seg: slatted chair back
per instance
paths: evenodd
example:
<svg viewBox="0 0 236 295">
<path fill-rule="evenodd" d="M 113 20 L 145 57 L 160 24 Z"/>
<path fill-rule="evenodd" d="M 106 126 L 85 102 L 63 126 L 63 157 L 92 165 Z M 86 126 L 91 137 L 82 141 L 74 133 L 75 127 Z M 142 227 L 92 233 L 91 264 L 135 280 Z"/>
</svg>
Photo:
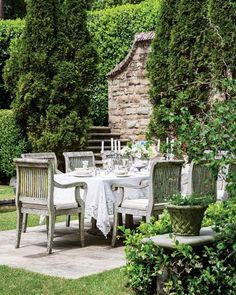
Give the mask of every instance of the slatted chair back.
<svg viewBox="0 0 236 295">
<path fill-rule="evenodd" d="M 17 179 L 16 202 L 18 206 L 20 202 L 21 203 L 43 205 L 47 205 L 49 209 L 53 207 L 53 186 L 54 188 L 53 180 L 53 176 L 54 172 L 51 160 L 37 159 L 25 159 L 15 159 L 16 168 L 17 174 Z"/>
<path fill-rule="evenodd" d="M 63 153 L 65 160 L 65 162 L 66 172 L 70 172 L 75 170 L 75 168 L 79 168 L 83 167 L 83 161 L 88 161 L 88 167 L 95 167 L 95 160 L 94 155 L 92 151 L 85 151 L 81 152 L 65 152 Z"/>
<path fill-rule="evenodd" d="M 198 195 L 211 195 L 215 197 L 215 200 L 217 197 L 217 173 L 213 173 L 213 172 L 211 168 L 207 166 L 207 163 L 208 162 L 204 161 L 197 164 L 193 162 L 192 173 L 192 193 Z"/>
<path fill-rule="evenodd" d="M 53 167 L 54 174 L 57 174 L 57 171 L 58 167 L 56 154 L 53 152 L 47 152 L 43 153 L 26 153 L 21 155 L 22 158 L 26 158 L 39 159 L 51 160 Z"/>
<path fill-rule="evenodd" d="M 159 203 L 163 203 L 167 202 L 169 198 L 173 195 L 181 192 L 181 175 L 182 167 L 185 162 L 180 160 L 166 161 L 161 160 L 157 160 L 152 164 L 151 171 L 151 195 L 150 193 L 151 202 L 154 205 Z"/>
</svg>

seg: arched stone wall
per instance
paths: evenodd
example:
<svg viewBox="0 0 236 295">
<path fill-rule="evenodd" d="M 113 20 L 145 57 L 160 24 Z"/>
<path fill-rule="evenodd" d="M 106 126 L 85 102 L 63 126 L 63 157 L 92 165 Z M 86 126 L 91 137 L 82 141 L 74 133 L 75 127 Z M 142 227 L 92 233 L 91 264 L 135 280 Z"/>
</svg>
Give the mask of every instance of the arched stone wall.
<svg viewBox="0 0 236 295">
<path fill-rule="evenodd" d="M 150 116 L 152 109 L 148 96 L 149 84 L 146 71 L 146 62 L 148 54 L 150 51 L 150 46 L 151 42 L 154 37 L 154 32 L 150 32 L 146 33 L 140 33 L 136 34 L 132 47 L 127 57 L 108 74 L 108 92 L 109 100 L 108 104 L 109 110 L 109 126 L 112 132 L 116 132 L 121 134 L 121 138 L 127 138 L 133 140 L 138 140 L 143 139 L 148 125 Z"/>
</svg>

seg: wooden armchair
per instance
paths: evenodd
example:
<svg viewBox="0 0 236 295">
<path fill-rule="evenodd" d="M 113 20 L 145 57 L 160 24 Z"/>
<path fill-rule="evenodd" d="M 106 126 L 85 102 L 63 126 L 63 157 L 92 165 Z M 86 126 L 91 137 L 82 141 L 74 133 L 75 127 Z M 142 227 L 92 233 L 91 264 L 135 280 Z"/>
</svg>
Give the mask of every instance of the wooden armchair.
<svg viewBox="0 0 236 295">
<path fill-rule="evenodd" d="M 60 185 L 54 181 L 54 174 L 53 165 L 50 160 L 36 159 L 15 159 L 17 175 L 16 205 L 17 211 L 17 231 L 16 248 L 19 248 L 21 236 L 23 219 L 23 214 L 35 214 L 41 216 L 45 216 L 46 220 L 48 236 L 47 251 L 49 255 L 52 251 L 52 247 L 56 216 L 61 215 L 78 214 L 79 218 L 79 231 L 81 246 L 84 247 L 84 203 L 80 196 L 80 188 L 86 189 L 86 184 L 81 182 L 71 185 Z M 75 201 L 71 203 L 56 204 L 54 201 L 54 187 L 65 188 L 75 187 Z"/>
<path fill-rule="evenodd" d="M 63 173 L 59 170 L 58 169 L 57 158 L 55 153 L 53 152 L 47 152 L 43 153 L 25 153 L 21 155 L 22 158 L 27 159 L 40 159 L 51 160 L 52 165 L 53 169 L 53 173 L 55 174 L 59 174 Z M 23 230 L 21 230 L 25 233 L 27 228 L 28 216 L 27 214 L 24 214 L 23 219 Z M 67 224 L 69 222 L 66 222 L 66 226 Z"/>
<path fill-rule="evenodd" d="M 76 170 L 74 169 L 77 168 L 83 167 L 83 161 L 88 161 L 88 167 L 95 167 L 95 160 L 94 155 L 92 151 L 83 151 L 79 152 L 65 152 L 63 153 L 65 160 L 66 173 Z"/>
<path fill-rule="evenodd" d="M 212 170 L 212 169 L 208 168 L 206 160 L 201 162 L 197 164 L 195 163 L 191 164 L 193 165 L 192 170 L 192 193 L 198 195 L 211 195 L 215 197 L 215 201 L 217 198 L 217 172 L 215 175 Z"/>
<path fill-rule="evenodd" d="M 46 152 L 44 153 L 26 153 L 21 155 L 22 158 L 26 158 L 39 159 L 44 159 L 51 160 L 53 166 L 53 170 L 54 174 L 61 174 L 62 172 L 58 169 L 57 158 L 55 153 L 53 152 Z"/>
<path fill-rule="evenodd" d="M 115 246 L 117 231 L 119 214 L 127 214 L 135 216 L 145 217 L 147 222 L 149 222 L 151 216 L 156 216 L 160 215 L 163 211 L 166 205 L 168 198 L 174 194 L 181 192 L 181 172 L 184 161 L 164 161 L 156 160 L 152 165 L 151 169 L 151 173 L 149 182 L 145 181 L 141 182 L 139 186 L 128 185 L 123 185 L 113 184 L 113 189 L 118 189 L 118 196 L 116 202 L 114 206 L 114 222 L 112 238 L 112 246 Z M 149 186 L 149 195 L 147 199 L 132 199 L 124 200 L 124 188 L 128 187 L 135 189 L 143 189 Z"/>
</svg>

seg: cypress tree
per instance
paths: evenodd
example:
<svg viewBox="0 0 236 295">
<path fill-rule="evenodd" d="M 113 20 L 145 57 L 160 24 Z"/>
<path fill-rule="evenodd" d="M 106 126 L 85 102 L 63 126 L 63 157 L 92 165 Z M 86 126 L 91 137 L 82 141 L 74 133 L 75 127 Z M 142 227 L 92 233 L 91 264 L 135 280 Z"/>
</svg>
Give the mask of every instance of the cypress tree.
<svg viewBox="0 0 236 295">
<path fill-rule="evenodd" d="M 209 0 L 209 15 L 210 25 L 212 36 L 211 42 L 213 78 L 213 80 L 216 80 L 215 86 L 219 91 L 224 92 L 225 98 L 229 98 L 228 94 L 227 87 L 224 82 L 226 80 L 231 80 L 236 79 L 236 20 L 236 2 L 231 0 Z"/>
<path fill-rule="evenodd" d="M 150 133 L 159 137 L 163 135 L 166 131 L 162 128 L 162 124 L 160 124 L 162 115 L 161 112 L 160 105 L 165 98 L 168 97 L 169 93 L 168 91 L 170 83 L 170 78 L 168 69 L 169 65 L 170 45 L 171 32 L 175 19 L 175 14 L 178 1 L 174 0 L 167 0 L 161 2 L 159 20 L 154 39 L 152 43 L 152 50 L 149 56 L 147 64 L 148 76 L 151 83 L 150 92 L 149 92 L 151 101 L 153 105 L 153 112 L 149 127 L 150 127 Z"/>
<path fill-rule="evenodd" d="M 186 0 L 178 0 L 175 6 L 170 7 L 169 13 L 171 17 L 168 21 L 168 24 L 160 22 L 157 30 L 156 45 L 153 46 L 154 65 L 149 73 L 151 73 L 151 98 L 154 104 L 154 108 L 153 119 L 150 124 L 150 130 L 152 135 L 161 136 L 166 136 L 167 133 L 176 136 L 181 120 L 181 113 L 185 108 L 192 116 L 201 113 L 202 109 L 208 107 L 207 101 L 211 92 L 211 77 L 210 58 L 209 53 L 211 45 L 209 41 L 209 24 L 207 16 L 207 0 L 190 1 Z M 170 1 L 164 0 L 162 6 L 167 5 Z M 158 34 L 162 29 L 163 35 Z"/>
<path fill-rule="evenodd" d="M 186 106 L 193 115 L 199 113 L 198 104 L 202 102 L 206 103 L 209 97 L 211 88 L 210 84 L 211 76 L 211 71 L 209 66 L 210 58 L 210 45 L 208 37 L 209 35 L 209 24 L 207 16 L 207 0 L 190 1 L 186 0 L 180 0 L 178 7 L 178 12 L 176 18 L 176 22 L 171 33 L 169 68 L 172 87 L 174 93 L 173 102 L 170 103 L 174 107 L 174 111 L 176 114 L 181 106 Z"/>
<path fill-rule="evenodd" d="M 28 0 L 27 8 L 26 26 L 21 39 L 14 50 L 5 70 L 5 80 L 9 89 L 15 92 L 16 98 L 14 104 L 14 110 L 19 123 L 25 132 L 34 151 L 55 151 L 60 152 L 84 145 L 89 122 L 88 118 L 89 94 L 90 84 L 95 74 L 96 53 L 90 44 L 90 40 L 86 26 L 86 5 L 85 1 L 68 0 L 61 4 L 61 0 Z"/>
</svg>

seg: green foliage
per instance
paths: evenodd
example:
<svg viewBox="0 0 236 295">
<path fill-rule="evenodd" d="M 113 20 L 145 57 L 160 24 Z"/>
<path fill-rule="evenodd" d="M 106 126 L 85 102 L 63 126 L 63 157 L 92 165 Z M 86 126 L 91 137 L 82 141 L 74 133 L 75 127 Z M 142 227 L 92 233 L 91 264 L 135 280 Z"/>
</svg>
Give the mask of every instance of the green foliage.
<svg viewBox="0 0 236 295">
<path fill-rule="evenodd" d="M 88 24 L 94 44 L 97 49 L 99 60 L 98 68 L 99 74 L 93 89 L 92 102 L 91 116 L 96 124 L 100 125 L 106 123 L 107 119 L 108 98 L 107 83 L 106 75 L 115 67 L 117 63 L 121 62 L 129 51 L 134 38 L 134 35 L 139 32 L 150 31 L 155 30 L 158 23 L 159 5 L 160 0 L 152 0 L 136 5 L 126 5 L 105 10 L 89 12 Z"/>
<path fill-rule="evenodd" d="M 204 226 L 212 225 L 216 234 L 214 243 L 209 246 L 205 246 L 201 249 L 194 249 L 187 245 L 180 244 L 176 240 L 176 248 L 171 254 L 164 251 L 161 247 L 156 246 L 151 242 L 145 243 L 141 242 L 143 238 L 159 234 L 170 232 L 170 222 L 169 217 L 166 212 L 160 221 L 153 221 L 149 224 L 142 224 L 135 233 L 128 230 L 125 231 L 126 239 L 126 252 L 127 264 L 125 267 L 125 272 L 128 278 L 128 282 L 131 287 L 142 294 L 154 294 L 156 277 L 168 272 L 168 278 L 164 286 L 167 294 L 182 295 L 186 294 L 191 295 L 210 294 L 214 295 L 227 294 L 233 295 L 236 290 L 235 278 L 236 246 L 236 238 L 235 234 L 236 224 L 235 212 L 236 206 L 234 201 L 228 201 L 209 205 L 203 222 Z"/>
<path fill-rule="evenodd" d="M 0 175 L 2 179 L 4 175 L 5 176 L 9 177 L 13 175 L 15 171 L 15 166 L 13 160 L 15 157 L 19 157 L 24 150 L 26 146 L 26 144 L 22 137 L 20 130 L 16 123 L 15 119 L 12 113 L 12 111 L 8 110 L 0 110 L 0 131 L 1 135 L 0 140 Z"/>
<path fill-rule="evenodd" d="M 142 243 L 142 239 L 157 234 L 162 234 L 170 232 L 171 228 L 169 214 L 165 211 L 160 221 L 156 221 L 153 219 L 150 224 L 145 223 L 141 223 L 141 224 L 135 233 L 129 229 L 121 228 L 126 236 L 125 245 L 126 245 L 125 250 L 127 262 L 124 270 L 127 277 L 129 286 L 142 294 L 153 294 L 155 287 L 155 276 L 162 273 L 163 269 L 163 259 L 165 259 L 163 250 L 152 243 Z"/>
<path fill-rule="evenodd" d="M 26 5 L 24 0 L 4 0 L 4 18 L 7 19 L 12 19 L 21 18 L 25 16 L 26 12 Z"/>
<path fill-rule="evenodd" d="M 108 8 L 121 5 L 128 4 L 137 4 L 145 0 L 91 0 L 92 4 L 91 5 L 91 9 L 95 10 L 99 10 Z"/>
<path fill-rule="evenodd" d="M 188 196 L 183 196 L 179 194 L 175 194 L 169 198 L 169 204 L 183 206 L 197 206 L 195 205 L 202 206 L 207 206 L 211 203 L 215 202 L 215 198 L 212 196 L 206 196 L 193 194 Z"/>
<path fill-rule="evenodd" d="M 24 30 L 21 37 L 12 48 L 10 57 L 4 69 L 4 77 L 7 88 L 15 97 L 13 107 L 17 120 L 22 128 L 34 151 L 55 151 L 59 153 L 68 149 L 74 149 L 76 145 L 80 147 L 84 145 L 89 124 L 88 114 L 90 90 L 91 83 L 95 75 L 96 57 L 95 51 L 91 45 L 89 34 L 86 27 L 86 5 L 85 1 L 70 0 L 66 1 L 61 6 L 61 1 L 31 1 L 27 2 L 27 13 Z"/>
<path fill-rule="evenodd" d="M 3 108 L 9 108 L 12 100 L 9 93 L 6 92 L 4 88 L 4 84 L 2 76 L 3 72 L 3 68 L 7 59 L 8 59 L 10 55 L 9 48 L 11 40 L 15 39 L 15 38 L 19 37 L 22 32 L 24 24 L 24 22 L 20 20 L 10 21 L 12 20 L 6 20 L 4 21 L 0 21 L 0 109 Z"/>
<path fill-rule="evenodd" d="M 91 11 L 88 15 L 88 26 L 94 46 L 97 50 L 99 59 L 98 70 L 98 76 L 95 77 L 95 81 L 91 87 L 89 99 L 91 103 L 90 115 L 95 125 L 107 124 L 108 102 L 108 88 L 106 74 L 116 66 L 116 64 L 123 60 L 130 49 L 135 35 L 138 32 L 155 30 L 158 23 L 160 0 L 150 0 L 134 5 L 130 4 L 99 11 Z M 10 80 L 6 80 L 8 87 L 14 88 L 16 81 L 12 78 L 19 75 L 15 73 Z M 13 43 L 11 49 L 11 55 L 17 55 L 18 49 Z M 11 72 L 15 67 L 15 60 L 11 67 Z M 11 60 L 7 63 L 10 67 Z M 23 26 L 23 22 L 20 24 Z"/>
<path fill-rule="evenodd" d="M 210 108 L 209 98 L 230 98 L 224 79 L 234 79 L 235 75 L 235 56 L 233 53 L 235 50 L 235 24 L 234 20 L 236 16 L 235 2 L 229 1 L 224 1 L 224 5 L 219 1 L 212 1 L 208 0 L 191 2 L 192 1 L 178 0 L 174 7 L 169 6 L 170 1 L 163 1 L 161 13 L 164 20 L 158 28 L 148 66 L 151 83 L 150 95 L 154 106 L 154 110 L 150 126 L 150 136 L 165 137 L 167 134 L 176 137 L 183 133 L 189 126 L 185 123 L 186 113 L 190 117 L 202 117 Z M 229 14 L 229 18 L 223 17 L 227 11 Z"/>
</svg>

